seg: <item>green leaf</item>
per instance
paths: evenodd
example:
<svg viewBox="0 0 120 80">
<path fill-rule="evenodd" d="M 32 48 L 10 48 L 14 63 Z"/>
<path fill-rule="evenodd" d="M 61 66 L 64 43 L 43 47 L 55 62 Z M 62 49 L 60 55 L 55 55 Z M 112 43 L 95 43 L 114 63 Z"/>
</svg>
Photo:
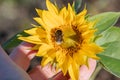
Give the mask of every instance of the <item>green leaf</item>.
<svg viewBox="0 0 120 80">
<path fill-rule="evenodd" d="M 77 13 L 79 12 L 82 6 L 82 0 L 75 0 L 74 4 L 74 8 Z"/>
<path fill-rule="evenodd" d="M 92 21 L 96 20 L 97 22 L 95 26 L 95 27 L 97 30 L 95 34 L 97 35 L 108 29 L 114 25 L 117 21 L 120 16 L 120 12 L 105 12 L 107 13 L 102 13 L 94 16 L 92 17 L 87 18 L 89 19 L 87 20 Z"/>
<path fill-rule="evenodd" d="M 110 72 L 114 75 L 117 75 L 115 76 L 120 77 L 120 41 L 116 41 L 108 43 L 102 46 L 105 47 L 105 51 L 100 54 L 97 55 L 101 58 L 100 61 L 104 66 L 105 69 Z"/>
<path fill-rule="evenodd" d="M 102 36 L 98 39 L 96 41 L 97 44 L 102 45 L 106 43 L 112 42 L 115 41 L 120 41 L 120 28 L 118 27 L 112 27 L 102 33 L 101 34 Z"/>
<path fill-rule="evenodd" d="M 2 45 L 3 48 L 5 49 L 12 48 L 20 44 L 22 41 L 17 38 L 20 36 L 28 36 L 28 34 L 24 32 L 19 32 L 21 33 L 18 33 L 8 40 L 3 44 Z"/>
</svg>

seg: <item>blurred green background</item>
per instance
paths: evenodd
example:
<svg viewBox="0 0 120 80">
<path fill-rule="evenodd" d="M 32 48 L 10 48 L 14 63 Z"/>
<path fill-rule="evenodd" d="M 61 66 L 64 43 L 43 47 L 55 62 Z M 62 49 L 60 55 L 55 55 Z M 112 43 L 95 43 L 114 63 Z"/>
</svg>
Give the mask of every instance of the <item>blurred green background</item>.
<svg viewBox="0 0 120 80">
<path fill-rule="evenodd" d="M 0 41 L 1 45 L 3 43 L 17 33 L 20 32 L 25 29 L 32 27 L 31 24 L 36 24 L 36 23 L 33 19 L 33 17 L 37 16 L 36 11 L 35 13 L 35 8 L 37 8 L 46 9 L 45 2 L 45 0 L 0 0 Z M 116 11 L 120 11 L 120 0 L 83 0 L 83 4 L 84 2 L 87 6 L 88 12 L 91 16 L 97 14 L 102 13 L 100 12 Z M 97 76 L 98 77 L 94 80 L 120 80 L 119 78 L 117 78 L 104 70 L 105 69 L 102 69 Z M 55 1 L 60 4 L 57 5 L 60 6 L 64 4 L 65 6 L 68 2 L 72 3 L 72 0 L 57 0 Z M 120 26 L 120 20 L 119 20 L 116 25 L 119 26 Z"/>
</svg>

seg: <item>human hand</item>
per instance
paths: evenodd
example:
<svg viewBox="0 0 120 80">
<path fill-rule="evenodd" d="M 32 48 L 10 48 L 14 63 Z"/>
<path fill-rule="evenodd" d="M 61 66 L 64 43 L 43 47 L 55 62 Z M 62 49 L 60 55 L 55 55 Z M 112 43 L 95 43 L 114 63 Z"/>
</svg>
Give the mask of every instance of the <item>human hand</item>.
<svg viewBox="0 0 120 80">
<path fill-rule="evenodd" d="M 30 64 L 31 59 L 32 60 L 36 53 L 36 51 L 33 51 L 29 49 L 33 46 L 34 46 L 34 45 L 28 43 L 24 43 L 20 44 L 16 49 L 12 50 L 14 51 L 10 54 L 11 55 L 4 60 L 0 60 L 0 62 L 1 62 L 3 62 L 7 64 L 8 65 L 4 65 L 3 67 L 2 66 L 0 70 L 1 71 L 5 72 L 4 71 L 5 69 L 9 67 L 13 67 L 11 71 L 10 69 L 11 73 L 11 74 L 5 76 L 9 78 L 13 76 L 14 78 L 15 74 L 18 74 L 17 80 L 19 79 L 20 80 L 32 80 L 30 79 L 35 80 L 50 80 L 48 79 L 55 80 L 69 80 L 69 76 L 68 75 L 64 76 L 63 76 L 62 72 L 56 72 L 54 68 L 51 67 L 53 66 L 48 65 L 44 67 L 43 68 L 39 65 L 35 67 L 30 71 L 27 73 L 26 71 L 28 68 Z M 85 65 L 81 66 L 80 71 L 79 80 L 89 80 L 90 77 L 94 70 L 96 66 L 96 61 L 92 59 L 89 59 L 89 70 Z M 7 61 L 8 60 L 10 61 L 9 57 L 13 60 L 8 64 Z M 5 53 L 5 52 L 0 50 L 0 53 Z M 22 76 L 25 79 L 20 79 Z M 16 64 L 18 65 L 14 65 L 14 63 Z M 0 67 L 1 65 L 1 63 L 0 63 Z M 1 70 L 2 68 L 4 69 L 2 70 Z M 14 70 L 18 69 L 17 70 L 17 71 Z M 3 55 L 6 56 L 8 55 Z M 4 80 L 4 79 L 0 79 L 3 80 Z M 1 78 L 1 74 L 0 77 Z M 15 78 L 14 80 L 16 80 Z M 12 66 L 13 65 L 15 66 Z M 20 78 L 19 77 L 20 75 Z"/>
</svg>

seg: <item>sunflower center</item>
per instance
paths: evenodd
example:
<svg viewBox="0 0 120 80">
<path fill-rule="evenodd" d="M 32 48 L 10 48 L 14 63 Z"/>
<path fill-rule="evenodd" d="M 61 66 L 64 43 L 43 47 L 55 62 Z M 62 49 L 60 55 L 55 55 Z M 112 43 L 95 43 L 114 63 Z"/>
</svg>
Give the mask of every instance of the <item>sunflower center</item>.
<svg viewBox="0 0 120 80">
<path fill-rule="evenodd" d="M 54 46 L 56 50 L 62 50 L 63 52 L 68 54 L 72 56 L 74 52 L 75 54 L 80 48 L 83 40 L 81 34 L 81 33 L 77 28 L 76 26 L 72 26 L 71 28 L 65 29 L 55 28 L 51 30 L 51 39 L 52 43 Z"/>
</svg>

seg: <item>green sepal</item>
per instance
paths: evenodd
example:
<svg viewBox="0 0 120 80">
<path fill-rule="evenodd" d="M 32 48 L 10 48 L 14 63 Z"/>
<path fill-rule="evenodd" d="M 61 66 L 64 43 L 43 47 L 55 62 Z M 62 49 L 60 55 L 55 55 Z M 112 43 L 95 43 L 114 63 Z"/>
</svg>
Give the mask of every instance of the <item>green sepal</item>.
<svg viewBox="0 0 120 80">
<path fill-rule="evenodd" d="M 28 34 L 23 31 L 19 33 L 18 33 L 8 40 L 4 43 L 2 45 L 3 48 L 6 49 L 12 48 L 19 45 L 22 41 L 18 39 L 18 37 L 23 36 L 28 36 Z"/>
<path fill-rule="evenodd" d="M 76 0 L 72 3 L 74 3 L 74 9 L 77 14 L 81 9 L 82 5 L 82 0 Z"/>
</svg>

